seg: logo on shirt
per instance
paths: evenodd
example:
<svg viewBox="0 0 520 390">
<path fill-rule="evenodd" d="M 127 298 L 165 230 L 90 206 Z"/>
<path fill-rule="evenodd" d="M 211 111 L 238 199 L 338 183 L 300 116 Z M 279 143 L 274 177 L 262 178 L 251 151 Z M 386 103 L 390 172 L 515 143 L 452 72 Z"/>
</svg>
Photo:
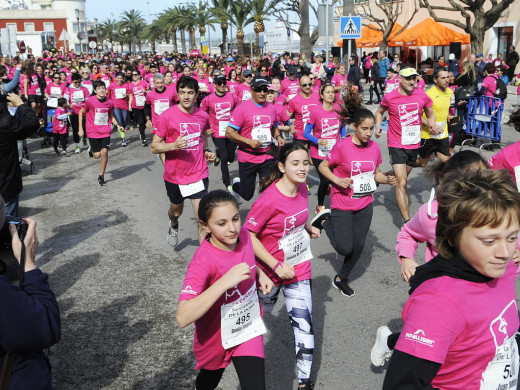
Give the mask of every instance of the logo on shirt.
<svg viewBox="0 0 520 390">
<path fill-rule="evenodd" d="M 355 176 L 366 172 L 374 172 L 375 170 L 375 165 L 373 161 L 352 161 L 351 164 L 351 176 Z"/>
<path fill-rule="evenodd" d="M 191 286 L 186 286 L 182 291 L 181 289 L 181 294 L 198 295 L 198 293 L 197 292 L 193 290 Z"/>
<path fill-rule="evenodd" d="M 298 220 L 306 220 L 306 216 L 303 214 L 308 211 L 307 210 L 303 210 L 291 216 L 286 217 L 284 223 L 284 236 L 288 233 L 295 229 L 295 228 L 301 224 L 302 223 L 298 223 Z"/>
<path fill-rule="evenodd" d="M 401 126 L 405 126 L 416 125 L 420 119 L 419 116 L 419 103 L 409 103 L 407 104 L 402 104 L 398 106 L 399 113 Z"/>
<path fill-rule="evenodd" d="M 337 135 L 339 128 L 339 122 L 337 119 L 331 118 L 322 118 L 321 121 L 322 133 L 322 137 L 325 138 L 333 138 Z"/>
<path fill-rule="evenodd" d="M 435 341 L 430 339 L 425 336 L 425 332 L 421 329 L 418 330 L 412 334 L 413 333 L 406 333 L 405 339 L 408 340 L 420 343 L 427 346 L 432 347 L 435 342 Z"/>
<path fill-rule="evenodd" d="M 271 117 L 267 115 L 257 115 L 253 116 L 253 129 L 259 130 L 262 129 L 266 129 L 270 130 L 271 126 Z"/>
<path fill-rule="evenodd" d="M 187 145 L 184 150 L 196 150 L 198 149 L 201 132 L 199 123 L 180 123 L 180 134 L 185 138 Z"/>
<path fill-rule="evenodd" d="M 231 111 L 231 106 L 230 102 L 223 102 L 221 103 L 216 103 L 215 106 L 215 111 L 216 119 L 218 120 L 227 119 L 230 117 Z"/>
<path fill-rule="evenodd" d="M 248 220 L 248 224 L 249 223 L 254 226 L 257 226 L 257 222 L 255 221 L 254 217 L 252 217 Z"/>
<path fill-rule="evenodd" d="M 518 316 L 517 311 L 516 303 L 513 299 L 498 316 L 498 317 L 493 320 L 490 325 L 490 330 L 493 336 L 494 341 L 495 345 L 497 351 L 503 345 L 505 340 L 511 335 L 515 333 L 516 329 L 512 329 L 514 323 L 514 316 Z"/>
<path fill-rule="evenodd" d="M 302 106 L 302 118 L 303 122 L 307 122 L 309 118 L 310 114 L 310 110 L 314 107 L 314 108 L 318 106 L 315 104 L 308 104 L 310 105 L 306 105 Z"/>
</svg>

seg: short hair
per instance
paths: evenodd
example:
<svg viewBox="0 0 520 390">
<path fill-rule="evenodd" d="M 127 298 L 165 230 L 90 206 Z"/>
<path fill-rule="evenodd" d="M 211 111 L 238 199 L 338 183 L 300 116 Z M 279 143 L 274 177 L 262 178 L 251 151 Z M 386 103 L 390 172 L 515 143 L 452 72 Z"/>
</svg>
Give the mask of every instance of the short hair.
<svg viewBox="0 0 520 390">
<path fill-rule="evenodd" d="M 504 170 L 492 170 L 486 169 L 477 171 L 469 170 L 462 175 L 460 171 L 455 171 L 448 174 L 443 178 L 437 194 L 438 204 L 435 247 L 440 255 L 446 258 L 453 258 L 460 247 L 460 239 L 463 229 L 467 227 L 473 227 L 477 228 L 488 226 L 495 228 L 500 226 L 505 222 L 509 226 L 513 223 L 518 222 L 520 218 L 520 194 L 509 173 Z"/>
<path fill-rule="evenodd" d="M 78 73 L 73 73 L 71 76 L 71 80 L 73 81 L 77 80 L 81 80 L 82 79 L 80 74 Z"/>
<path fill-rule="evenodd" d="M 58 107 L 60 107 L 64 105 L 65 104 L 67 104 L 67 99 L 63 97 L 59 97 L 61 98 L 58 98 Z"/>
<path fill-rule="evenodd" d="M 188 76 L 183 76 L 177 81 L 176 90 L 178 94 L 180 88 L 186 88 L 193 89 L 197 94 L 199 90 L 199 86 L 197 80 L 192 77 Z"/>
<path fill-rule="evenodd" d="M 496 69 L 494 64 L 492 62 L 488 62 L 484 67 L 484 71 L 487 71 L 488 74 L 494 74 Z"/>
<path fill-rule="evenodd" d="M 105 83 L 101 80 L 97 80 L 93 82 L 93 88 L 94 92 L 98 87 L 104 87 L 106 90 L 106 86 Z"/>
<path fill-rule="evenodd" d="M 439 67 L 435 69 L 433 73 L 433 79 L 435 79 L 439 77 L 439 73 L 442 72 L 448 72 L 448 68 L 446 67 Z"/>
<path fill-rule="evenodd" d="M 154 82 L 156 79 L 159 80 L 164 80 L 164 76 L 159 72 L 158 72 L 154 74 L 153 78 Z"/>
</svg>

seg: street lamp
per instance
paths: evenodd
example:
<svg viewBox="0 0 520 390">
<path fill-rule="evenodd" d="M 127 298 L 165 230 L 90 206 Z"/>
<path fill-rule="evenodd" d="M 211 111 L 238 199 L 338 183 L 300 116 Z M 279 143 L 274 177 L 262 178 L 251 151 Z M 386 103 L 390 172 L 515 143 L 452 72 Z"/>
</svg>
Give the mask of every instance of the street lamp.
<svg viewBox="0 0 520 390">
<path fill-rule="evenodd" d="M 97 29 L 98 19 L 96 18 L 93 19 L 94 27 L 94 34 L 96 39 L 96 43 L 98 46 L 99 42 L 98 43 Z M 96 49 L 94 49 L 93 51 L 95 54 L 96 50 Z"/>
<path fill-rule="evenodd" d="M 81 44 L 81 36 L 80 25 L 79 21 L 80 11 L 79 9 L 75 9 L 75 15 L 77 20 L 78 32 L 77 36 L 79 41 L 80 51 L 79 49 L 79 53 L 80 55 L 82 51 Z"/>
</svg>

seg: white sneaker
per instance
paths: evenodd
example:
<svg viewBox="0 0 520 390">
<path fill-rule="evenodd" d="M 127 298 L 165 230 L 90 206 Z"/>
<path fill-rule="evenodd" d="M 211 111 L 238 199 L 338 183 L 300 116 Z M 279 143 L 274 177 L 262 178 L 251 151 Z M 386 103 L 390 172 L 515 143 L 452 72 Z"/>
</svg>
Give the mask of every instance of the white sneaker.
<svg viewBox="0 0 520 390">
<path fill-rule="evenodd" d="M 233 179 L 232 184 L 230 189 L 230 193 L 234 196 L 237 201 L 238 205 L 241 205 L 243 202 L 243 200 L 239 194 L 233 190 L 233 185 L 240 182 L 240 178 L 238 177 L 237 177 Z"/>
<path fill-rule="evenodd" d="M 169 228 L 167 236 L 167 241 L 170 246 L 175 247 L 177 246 L 178 242 L 179 229 L 179 225 L 177 223 L 177 228 L 173 228 L 170 220 Z"/>
<path fill-rule="evenodd" d="M 371 351 L 371 362 L 374 366 L 379 367 L 383 366 L 385 364 L 386 360 L 390 358 L 392 354 L 392 350 L 388 348 L 387 341 L 388 338 L 392 333 L 388 327 L 389 326 L 383 326 L 378 329 L 376 335 L 376 340 L 374 345 Z"/>
<path fill-rule="evenodd" d="M 81 147 L 79 146 L 78 145 L 75 149 L 75 153 L 74 151 L 75 154 L 79 154 L 81 150 Z"/>
</svg>

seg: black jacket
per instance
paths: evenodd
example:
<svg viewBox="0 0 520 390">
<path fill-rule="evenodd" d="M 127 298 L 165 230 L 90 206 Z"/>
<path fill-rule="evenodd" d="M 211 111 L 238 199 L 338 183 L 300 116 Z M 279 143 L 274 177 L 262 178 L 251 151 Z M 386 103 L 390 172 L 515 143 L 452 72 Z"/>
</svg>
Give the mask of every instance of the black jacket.
<svg viewBox="0 0 520 390">
<path fill-rule="evenodd" d="M 359 65 L 355 64 L 352 64 L 354 65 L 351 65 L 348 73 L 347 80 L 354 85 L 358 85 L 359 87 L 360 78 L 361 78 Z"/>
<path fill-rule="evenodd" d="M 33 110 L 26 104 L 22 104 L 17 111 L 16 116 L 12 116 L 7 112 L 0 112 L 0 195 L 7 201 L 12 199 L 21 192 L 23 188 L 18 154 L 17 141 L 25 139 L 39 128 L 39 122 L 37 117 Z"/>
</svg>

